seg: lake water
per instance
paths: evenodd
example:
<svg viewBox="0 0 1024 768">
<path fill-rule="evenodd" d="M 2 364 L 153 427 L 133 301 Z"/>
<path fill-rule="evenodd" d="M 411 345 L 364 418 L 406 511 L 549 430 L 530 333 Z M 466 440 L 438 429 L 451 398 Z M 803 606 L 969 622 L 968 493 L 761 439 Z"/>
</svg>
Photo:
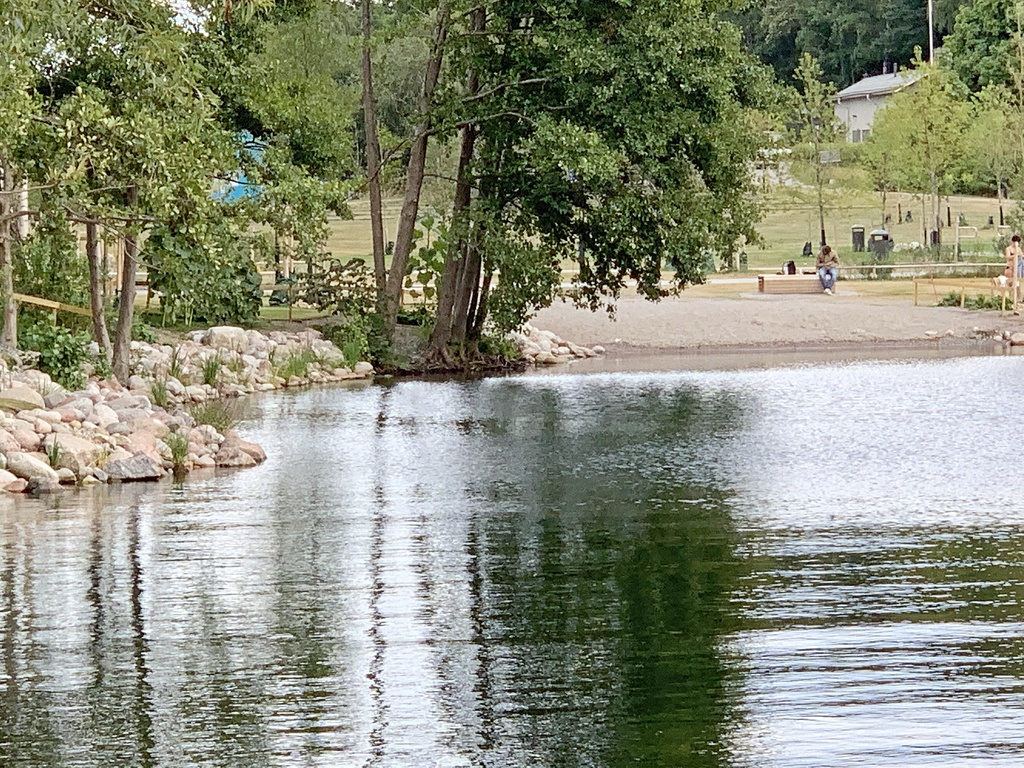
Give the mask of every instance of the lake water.
<svg viewBox="0 0 1024 768">
<path fill-rule="evenodd" d="M 1024 757 L 1024 457 L 1020 405 L 1024 398 L 1024 360 L 1011 356 L 941 360 L 835 363 L 749 370 L 541 376 L 278 393 L 259 399 L 260 417 L 244 431 L 271 456 L 260 468 L 153 487 L 111 487 L 46 501 L 4 500 L 0 510 L 0 766 L 80 766 L 696 766 L 777 768 L 839 766 L 1017 766 Z"/>
</svg>

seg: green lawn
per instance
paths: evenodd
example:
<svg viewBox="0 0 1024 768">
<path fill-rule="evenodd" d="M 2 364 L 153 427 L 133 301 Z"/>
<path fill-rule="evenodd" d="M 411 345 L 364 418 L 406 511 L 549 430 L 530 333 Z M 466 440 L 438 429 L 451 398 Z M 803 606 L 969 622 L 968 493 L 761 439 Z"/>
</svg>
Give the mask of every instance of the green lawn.
<svg viewBox="0 0 1024 768">
<path fill-rule="evenodd" d="M 776 269 L 791 258 L 801 267 L 814 264 L 814 256 L 805 258 L 801 255 L 804 243 L 810 241 L 816 253 L 819 227 L 814 190 L 809 188 L 780 187 L 767 195 L 766 213 L 757 228 L 764 245 L 750 245 L 747 249 L 749 271 Z M 881 203 L 879 194 L 854 190 L 830 190 L 825 230 L 829 242 L 838 249 L 841 262 L 854 263 L 865 257 L 853 254 L 851 228 L 855 225 L 865 226 L 866 232 L 882 225 Z M 988 216 L 999 222 L 999 210 L 995 200 L 990 198 L 955 196 L 948 200 L 949 213 L 954 224 L 962 213 L 967 225 L 977 227 L 977 239 L 962 241 L 962 251 L 969 260 L 991 260 L 1000 257 L 993 245 L 999 234 L 996 227 L 987 225 Z M 354 218 L 350 220 L 332 219 L 329 223 L 331 233 L 327 242 L 327 252 L 343 260 L 358 256 L 370 261 L 371 243 L 368 199 L 358 199 L 350 203 Z M 920 200 L 906 194 L 888 195 L 886 212 L 892 219 L 888 229 L 896 243 L 924 242 L 926 236 L 921 222 L 925 215 Z M 399 198 L 385 199 L 385 236 L 388 241 L 394 239 L 401 202 Z M 943 230 L 944 243 L 953 244 L 953 228 Z M 910 210 L 913 222 L 905 223 L 900 219 Z M 946 223 L 946 200 L 941 211 Z"/>
</svg>

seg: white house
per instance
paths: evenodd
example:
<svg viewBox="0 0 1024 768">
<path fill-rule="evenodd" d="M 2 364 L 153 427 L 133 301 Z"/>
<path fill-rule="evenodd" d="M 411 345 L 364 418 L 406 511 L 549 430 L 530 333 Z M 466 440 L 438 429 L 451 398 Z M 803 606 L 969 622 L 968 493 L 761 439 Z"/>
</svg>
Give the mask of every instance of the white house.
<svg viewBox="0 0 1024 768">
<path fill-rule="evenodd" d="M 890 96 L 914 84 L 921 76 L 920 72 L 911 70 L 866 77 L 839 92 L 835 98 L 835 115 L 846 127 L 846 137 L 849 142 L 856 143 L 866 140 L 870 134 L 875 115 L 885 104 Z"/>
</svg>

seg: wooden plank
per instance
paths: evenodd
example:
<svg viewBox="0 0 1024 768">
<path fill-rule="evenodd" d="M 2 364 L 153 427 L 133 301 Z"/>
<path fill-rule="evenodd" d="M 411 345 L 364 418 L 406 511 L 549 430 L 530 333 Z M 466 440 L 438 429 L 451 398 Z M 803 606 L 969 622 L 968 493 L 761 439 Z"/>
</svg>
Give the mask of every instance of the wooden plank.
<svg viewBox="0 0 1024 768">
<path fill-rule="evenodd" d="M 73 305 L 70 305 L 38 297 L 13 292 L 12 296 L 15 301 L 35 305 L 55 311 L 63 311 L 75 314 L 91 317 L 91 310 Z"/>
</svg>

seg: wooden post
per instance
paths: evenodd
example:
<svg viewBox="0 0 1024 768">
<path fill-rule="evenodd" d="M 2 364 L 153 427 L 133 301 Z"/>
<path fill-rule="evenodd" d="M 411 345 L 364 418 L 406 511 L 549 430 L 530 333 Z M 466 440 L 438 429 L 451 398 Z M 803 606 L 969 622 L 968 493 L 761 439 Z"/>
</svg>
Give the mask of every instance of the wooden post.
<svg viewBox="0 0 1024 768">
<path fill-rule="evenodd" d="M 914 307 L 918 306 L 918 280 L 915 278 L 913 282 L 914 296 Z"/>
</svg>

